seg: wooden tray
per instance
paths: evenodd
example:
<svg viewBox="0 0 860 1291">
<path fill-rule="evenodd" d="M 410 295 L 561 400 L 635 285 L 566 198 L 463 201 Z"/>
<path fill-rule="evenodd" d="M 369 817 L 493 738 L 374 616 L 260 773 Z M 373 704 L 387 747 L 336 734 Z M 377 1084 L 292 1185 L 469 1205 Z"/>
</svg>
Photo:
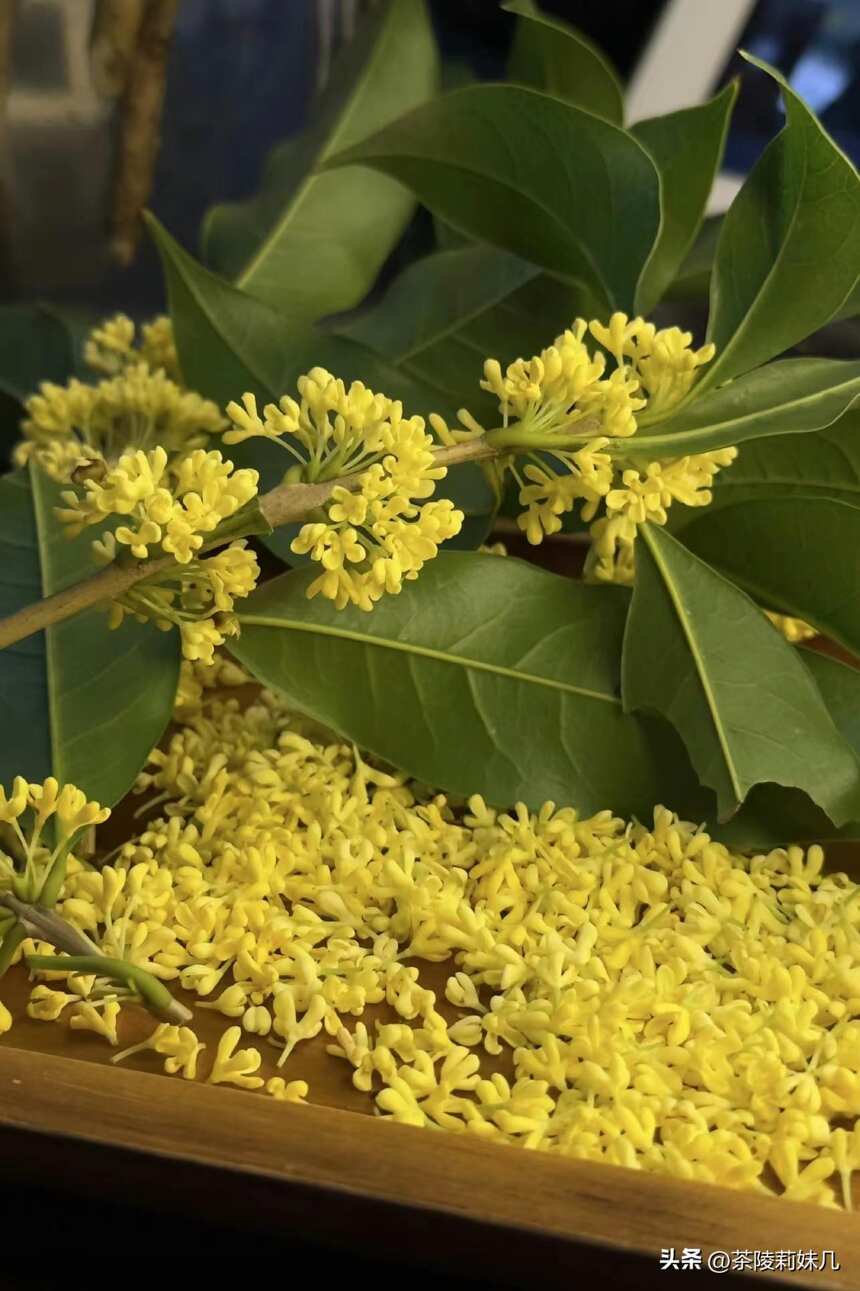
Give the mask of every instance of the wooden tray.
<svg viewBox="0 0 860 1291">
<path fill-rule="evenodd" d="M 665 1250 L 701 1249 L 704 1262 L 712 1251 L 834 1251 L 841 1269 L 756 1274 L 779 1283 L 856 1291 L 860 1284 L 860 1221 L 851 1214 L 476 1141 L 472 1138 L 392 1124 L 372 1116 L 372 1099 L 352 1086 L 349 1066 L 325 1053 L 326 1036 L 298 1045 L 284 1075 L 309 1081 L 311 1106 L 293 1106 L 259 1094 L 163 1076 L 159 1057 L 148 1052 L 112 1067 L 107 1043 L 92 1035 L 28 1019 L 24 1011 L 30 987 L 21 967 L 4 978 L 2 998 L 17 1017 L 12 1031 L 0 1040 L 0 1175 L 38 1185 L 49 1179 L 74 1177 L 76 1195 L 138 1204 L 147 1196 L 176 1211 L 261 1231 L 296 1234 L 341 1248 L 426 1266 L 449 1275 L 477 1277 L 495 1285 L 562 1287 L 570 1291 L 587 1275 L 611 1276 L 613 1287 L 666 1286 L 659 1256 Z M 540 550 L 538 562 L 561 573 L 576 573 L 583 552 L 575 544 L 559 543 Z M 199 1073 L 204 1077 L 226 1019 L 197 1007 L 193 1027 L 208 1046 Z M 132 1045 L 152 1031 L 153 1022 L 143 1011 L 125 1010 L 120 1023 L 120 1045 Z M 444 1012 L 443 985 L 451 966 L 421 963 L 422 980 L 435 989 Z M 827 849 L 830 862 L 860 874 L 856 844 Z M 516 555 L 535 557 L 530 548 L 506 532 L 500 535 Z M 753 1276 L 728 1272 L 721 1285 L 750 1285 Z M 275 1073 L 265 1042 L 256 1044 L 264 1054 L 263 1074 Z M 857 662 L 820 640 L 814 644 L 848 662 Z M 107 827 L 124 837 L 121 811 Z"/>
<path fill-rule="evenodd" d="M 833 1250 L 842 1269 L 759 1275 L 818 1288 L 857 1288 L 860 1283 L 860 1227 L 855 1215 L 486 1143 L 460 1136 L 392 1124 L 369 1115 L 371 1100 L 352 1086 L 347 1065 L 326 1054 L 324 1037 L 298 1046 L 287 1073 L 310 1081 L 312 1106 L 278 1103 L 264 1095 L 163 1076 L 157 1056 L 144 1052 L 120 1067 L 110 1066 L 110 1048 L 98 1037 L 22 1017 L 29 986 L 23 969 L 14 969 L 4 982 L 4 999 L 17 1016 L 12 1030 L 0 1042 L 0 1171 L 31 1185 L 73 1176 L 77 1195 L 136 1203 L 146 1196 L 174 1210 L 264 1231 L 294 1232 L 332 1245 L 504 1284 L 574 1287 L 585 1273 L 602 1273 L 619 1286 L 663 1285 L 659 1254 L 666 1248 L 727 1251 Z M 194 1026 L 212 1049 L 226 1021 L 218 1014 L 197 1010 Z M 153 1028 L 147 1016 L 128 1010 L 121 1042 L 132 1043 Z M 723 1285 L 738 1285 L 740 1275 L 728 1274 Z"/>
</svg>

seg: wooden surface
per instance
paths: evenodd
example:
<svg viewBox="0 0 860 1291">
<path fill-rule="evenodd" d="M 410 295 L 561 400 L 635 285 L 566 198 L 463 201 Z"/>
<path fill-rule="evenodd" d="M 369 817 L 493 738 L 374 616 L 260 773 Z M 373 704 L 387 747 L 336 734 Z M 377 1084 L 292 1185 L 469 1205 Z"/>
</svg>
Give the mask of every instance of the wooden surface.
<svg viewBox="0 0 860 1291">
<path fill-rule="evenodd" d="M 411 1250 L 417 1242 L 428 1257 L 444 1256 L 432 1216 L 506 1229 L 502 1264 L 510 1275 L 512 1260 L 524 1276 L 554 1285 L 571 1282 L 577 1245 L 599 1243 L 625 1251 L 650 1253 L 655 1268 L 659 1250 L 669 1246 L 711 1249 L 834 1249 L 842 1265 L 841 1273 L 824 1271 L 790 1279 L 823 1288 L 856 1288 L 860 1279 L 860 1224 L 845 1214 L 627 1171 L 481 1143 L 466 1137 L 413 1129 L 330 1108 L 276 1104 L 265 1096 L 196 1084 L 49 1055 L 36 1056 L 5 1043 L 0 1049 L 0 1125 L 10 1130 L 62 1136 L 216 1170 L 233 1172 L 227 1190 L 232 1215 L 261 1193 L 250 1182 L 268 1181 L 264 1211 L 281 1221 L 357 1237 L 369 1204 L 380 1216 L 387 1210 L 393 1223 L 367 1233 L 367 1239 L 395 1243 L 405 1221 L 393 1211 L 412 1211 L 408 1227 Z M 553 1268 L 532 1264 L 532 1239 L 548 1239 L 555 1248 Z M 138 1163 L 122 1170 L 123 1188 L 135 1188 Z M 141 1177 L 180 1180 L 174 1166 L 154 1175 L 144 1166 Z M 53 1159 L 28 1145 L 29 1166 Z M 6 1165 L 17 1139 L 0 1137 Z"/>
<path fill-rule="evenodd" d="M 55 1024 L 24 1021 L 0 1041 L 0 1176 L 35 1185 L 46 1179 L 74 1179 L 78 1194 L 161 1204 L 270 1231 L 289 1231 L 386 1258 L 408 1258 L 464 1275 L 490 1277 L 496 1284 L 572 1286 L 586 1267 L 611 1273 L 616 1286 L 646 1286 L 657 1272 L 662 1248 L 700 1247 L 703 1251 L 833 1249 L 843 1269 L 779 1276 L 779 1280 L 822 1288 L 856 1288 L 860 1283 L 860 1225 L 853 1215 L 481 1142 L 470 1138 L 395 1125 L 369 1116 L 370 1099 L 351 1086 L 348 1067 L 325 1053 L 323 1039 L 300 1045 L 287 1075 L 309 1078 L 318 1106 L 292 1106 L 262 1095 L 156 1074 L 158 1059 L 146 1054 L 136 1060 L 149 1071 L 109 1066 L 106 1042 Z M 4 996 L 21 1006 L 26 986 L 18 969 L 4 986 Z M 218 1014 L 198 1012 L 200 1031 L 215 1039 L 225 1023 Z M 146 1035 L 152 1021 L 129 1011 L 130 1029 Z"/>
</svg>

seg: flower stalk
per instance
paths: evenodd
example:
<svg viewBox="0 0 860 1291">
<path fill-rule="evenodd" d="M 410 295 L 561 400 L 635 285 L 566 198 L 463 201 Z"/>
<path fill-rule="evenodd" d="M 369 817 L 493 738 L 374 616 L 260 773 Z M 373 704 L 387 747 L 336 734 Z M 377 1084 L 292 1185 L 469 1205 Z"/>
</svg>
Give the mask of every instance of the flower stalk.
<svg viewBox="0 0 860 1291">
<path fill-rule="evenodd" d="M 178 1024 L 186 1024 L 194 1016 L 187 1007 L 174 999 L 163 984 L 144 970 L 126 961 L 102 956 L 98 954 L 81 955 L 26 955 L 26 964 L 31 971 L 66 971 L 97 976 L 110 979 L 134 991 L 148 1011 L 161 1020 Z"/>
</svg>

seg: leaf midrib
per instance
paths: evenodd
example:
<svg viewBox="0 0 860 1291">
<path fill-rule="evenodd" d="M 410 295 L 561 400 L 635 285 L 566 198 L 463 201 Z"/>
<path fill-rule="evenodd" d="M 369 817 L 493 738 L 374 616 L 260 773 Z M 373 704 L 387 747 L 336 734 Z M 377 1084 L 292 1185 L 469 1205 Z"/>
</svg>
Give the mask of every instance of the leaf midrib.
<svg viewBox="0 0 860 1291">
<path fill-rule="evenodd" d="M 60 758 L 62 743 L 60 725 L 59 702 L 56 679 L 59 673 L 59 657 L 57 653 L 57 628 L 48 627 L 44 632 L 45 646 L 44 662 L 48 705 L 52 773 L 61 784 L 65 783 L 66 777 Z M 47 539 L 49 527 L 42 494 L 36 474 L 39 468 L 30 464 L 31 496 L 34 513 L 43 598 L 58 590 L 53 585 L 50 572 L 50 545 Z"/>
<path fill-rule="evenodd" d="M 689 647 L 711 716 L 733 791 L 738 802 L 743 801 L 744 794 L 725 731 L 719 713 L 715 695 L 708 674 L 704 658 L 690 621 L 690 617 L 685 613 L 681 599 L 670 570 L 654 545 L 647 522 L 640 530 L 668 593 L 680 627 Z"/>
<path fill-rule="evenodd" d="M 448 653 L 444 651 L 387 638 L 371 637 L 356 631 L 273 616 L 240 614 L 239 619 L 241 625 L 275 628 L 352 641 L 364 646 L 391 650 L 495 675 L 619 706 L 622 702 L 615 696 L 517 670 L 513 668 Z"/>
</svg>

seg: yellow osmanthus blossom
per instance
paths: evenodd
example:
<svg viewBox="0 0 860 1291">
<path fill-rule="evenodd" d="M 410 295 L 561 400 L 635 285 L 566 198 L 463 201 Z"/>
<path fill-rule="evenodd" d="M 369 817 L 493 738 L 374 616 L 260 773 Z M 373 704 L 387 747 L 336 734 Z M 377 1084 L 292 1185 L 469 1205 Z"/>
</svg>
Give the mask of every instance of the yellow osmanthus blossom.
<svg viewBox="0 0 860 1291">
<path fill-rule="evenodd" d="M 172 625 L 181 628 L 183 653 L 189 661 L 211 662 L 216 648 L 239 629 L 233 610 L 235 600 L 246 596 L 254 589 L 259 573 L 257 558 L 244 540 L 234 542 L 206 560 L 197 556 L 219 526 L 255 497 L 259 473 L 248 469 L 237 470 L 216 451 L 194 450 L 169 468 L 167 453 L 160 447 L 145 453 L 141 450 L 125 454 L 103 478 L 85 480 L 82 495 L 71 491 L 63 493 L 64 506 L 56 511 L 71 537 L 92 525 L 103 524 L 116 515 L 129 521 L 105 531 L 93 546 L 100 561 L 111 561 L 123 547 L 141 561 L 162 553 L 174 556 L 175 566 L 136 583 L 109 605 L 109 627 L 119 627 L 127 613 L 168 631 Z"/>
<path fill-rule="evenodd" d="M 211 663 L 183 660 L 181 664 L 175 704 L 177 716 L 190 715 L 199 709 L 206 691 L 218 688 L 227 688 L 249 684 L 253 681 L 252 677 L 239 665 L 229 658 L 215 656 Z"/>
<path fill-rule="evenodd" d="M 302 1080 L 296 1080 L 287 1082 L 281 1077 L 272 1077 L 266 1083 L 265 1092 L 278 1101 L 283 1101 L 295 1103 L 306 1103 L 309 1090 L 308 1082 Z"/>
<path fill-rule="evenodd" d="M 81 1001 L 73 1006 L 70 1016 L 71 1029 L 91 1031 L 107 1040 L 113 1047 L 118 1043 L 117 1032 L 117 1024 L 120 1012 L 120 1003 L 115 1000 L 106 1000 L 102 1002 Z"/>
<path fill-rule="evenodd" d="M 167 1075 L 180 1074 L 187 1080 L 196 1080 L 199 1055 L 206 1046 L 197 1037 L 192 1028 L 164 1023 L 158 1026 L 146 1040 L 123 1051 L 112 1058 L 113 1063 L 122 1061 L 134 1054 L 147 1050 L 151 1050 L 165 1058 L 164 1070 Z"/>
<path fill-rule="evenodd" d="M 25 403 L 26 416 L 20 425 L 23 437 L 15 449 L 14 460 L 20 466 L 33 459 L 56 480 L 66 483 L 81 475 L 100 475 L 126 451 L 159 446 L 172 455 L 203 447 L 212 435 L 219 433 L 225 424 L 216 404 L 180 387 L 161 370 L 153 370 L 142 362 L 123 369 L 119 374 L 90 385 L 73 378 L 65 387 L 46 382 Z"/>
<path fill-rule="evenodd" d="M 717 350 L 712 343 L 692 350 L 693 335 L 676 327 L 661 329 L 639 317 L 631 319 L 619 312 L 612 315 L 607 326 L 593 320 L 588 326 L 591 334 L 615 360 L 620 371 L 629 366 L 638 379 L 649 415 L 662 414 L 680 402 L 689 392 L 695 381 L 697 369 L 711 361 Z"/>
<path fill-rule="evenodd" d="M 235 1050 L 241 1036 L 241 1030 L 237 1025 L 227 1029 L 221 1037 L 213 1066 L 208 1078 L 208 1083 L 215 1084 L 230 1083 L 246 1089 L 260 1089 L 265 1083 L 264 1079 L 254 1074 L 259 1069 L 262 1059 L 258 1050 L 251 1048 Z"/>
<path fill-rule="evenodd" d="M 665 525 L 669 506 L 676 501 L 688 506 L 708 505 L 713 476 L 737 456 L 734 447 L 655 462 L 636 453 L 636 437 L 641 418 L 661 420 L 691 392 L 699 368 L 710 361 L 716 351 L 712 343 L 693 350 L 691 334 L 674 327 L 660 330 L 643 319 L 615 313 L 606 324 L 577 319 L 553 344 L 529 360 L 519 359 L 503 370 L 497 359 L 486 360 L 481 388 L 497 398 L 502 426 L 488 431 L 464 408 L 459 413 L 461 429 L 452 429 L 437 415 L 429 420 L 441 440 L 449 444 L 482 437 L 506 452 L 496 476 L 509 469 L 517 481 L 523 512 L 517 519 L 529 542 L 536 545 L 562 528 L 564 516 L 580 502 L 582 519 L 591 523 L 594 549 L 586 572 L 603 581 L 632 581 L 633 549 L 638 527 L 646 521 Z M 603 348 L 589 347 L 589 336 Z"/>
<path fill-rule="evenodd" d="M 172 471 L 168 471 L 168 453 L 160 446 L 146 452 L 139 449 L 124 454 L 101 479 L 85 479 L 82 494 L 72 491 L 63 492 L 64 507 L 56 510 L 70 537 L 76 537 L 87 526 L 103 524 L 112 516 L 126 517 L 127 522 L 117 527 L 111 536 L 118 545 L 128 547 L 134 557 L 143 560 L 153 556 L 152 547 L 174 556 L 178 563 L 186 565 L 218 526 L 256 496 L 259 473 L 249 469 L 234 470 L 233 463 L 224 459 L 219 451 L 195 450 L 180 459 Z M 114 551 L 109 532 L 101 537 L 110 550 L 100 549 L 102 556 Z"/>
<path fill-rule="evenodd" d="M 496 811 L 474 796 L 464 808 L 360 757 L 356 750 L 292 714 L 268 691 L 243 711 L 236 699 L 204 687 L 165 746 L 154 753 L 139 783 L 155 805 L 142 830 L 96 870 L 71 861 L 59 910 L 113 954 L 125 953 L 152 973 L 194 992 L 226 1020 L 210 1080 L 268 1092 L 274 1099 L 306 1096 L 300 1082 L 307 1047 L 328 1048 L 384 1117 L 572 1157 L 832 1205 L 849 1203 L 860 1100 L 860 888 L 846 874 L 825 872 L 823 848 L 786 847 L 745 858 L 661 807 L 651 823 L 625 822 L 606 810 L 586 819 L 567 806 Z M 162 1029 L 183 1076 L 196 1043 L 183 1029 Z M 447 985 L 436 994 L 424 981 L 423 962 L 447 963 Z M 92 983 L 70 980 L 57 990 L 88 1000 Z"/>
<path fill-rule="evenodd" d="M 210 557 L 174 567 L 135 584 L 121 597 L 112 602 L 109 611 L 109 627 L 118 628 L 128 613 L 141 622 L 151 621 L 163 631 L 174 626 L 180 628 L 183 657 L 190 664 L 196 663 L 204 667 L 214 665 L 216 651 L 228 637 L 238 635 L 239 622 L 233 611 L 235 600 L 250 595 L 260 575 L 257 557 L 244 540 L 238 540 Z"/>
<path fill-rule="evenodd" d="M 110 810 L 88 800 L 82 791 L 70 783 L 61 787 L 53 776 L 41 782 L 29 782 L 20 776 L 15 778 L 10 792 L 0 785 L 0 824 L 7 826 L 8 843 L 0 837 L 0 891 L 10 891 L 21 900 L 35 902 L 44 896 L 71 846 L 85 829 L 109 819 Z M 53 825 L 53 835 L 48 842 L 49 832 L 45 827 L 50 820 Z"/>
<path fill-rule="evenodd" d="M 347 475 L 358 476 L 355 491 L 338 485 L 317 518 L 305 523 L 292 543 L 292 550 L 319 563 L 324 572 L 307 587 L 309 598 L 321 594 L 342 608 L 351 603 L 366 611 L 385 594 L 398 594 L 404 580 L 414 580 L 425 563 L 436 556 L 440 543 L 458 534 L 464 517 L 448 499 L 428 501 L 447 469 L 434 463 L 434 442 L 421 417 L 404 418 L 402 404 L 353 381 L 349 387 L 324 369 L 316 367 L 297 381 L 300 403 L 285 394 L 278 405 L 268 404 L 260 415 L 254 395 L 247 394 L 226 408 L 233 427 L 223 436 L 228 444 L 260 436 L 280 445 L 297 460 L 286 476 L 291 482 L 321 482 Z"/>
<path fill-rule="evenodd" d="M 712 499 L 710 486 L 719 469 L 731 464 L 737 456 L 737 448 L 727 448 L 664 462 L 652 462 L 642 471 L 630 468 L 623 471 L 618 487 L 610 489 L 605 499 L 605 515 L 593 522 L 591 532 L 593 541 L 591 571 L 599 580 L 631 583 L 634 575 L 634 546 L 638 526 L 648 521 L 661 525 L 666 523 L 669 508 L 675 500 L 692 507 L 707 506 Z"/>
<path fill-rule="evenodd" d="M 31 992 L 27 1008 L 27 1015 L 34 1019 L 44 1021 L 56 1021 L 61 1015 L 67 1006 L 80 1000 L 80 995 L 55 990 L 46 985 L 36 985 Z"/>
<path fill-rule="evenodd" d="M 180 382 L 180 370 L 171 321 L 167 316 L 160 316 L 141 326 L 139 336 L 135 323 L 125 315 L 120 313 L 106 320 L 91 331 L 84 346 L 84 360 L 90 368 L 112 376 L 142 363 L 152 370 L 161 370 L 174 381 Z"/>
<path fill-rule="evenodd" d="M 774 612 L 766 611 L 767 616 L 790 644 L 797 644 L 810 639 L 818 635 L 817 629 L 800 619 Z"/>
</svg>

